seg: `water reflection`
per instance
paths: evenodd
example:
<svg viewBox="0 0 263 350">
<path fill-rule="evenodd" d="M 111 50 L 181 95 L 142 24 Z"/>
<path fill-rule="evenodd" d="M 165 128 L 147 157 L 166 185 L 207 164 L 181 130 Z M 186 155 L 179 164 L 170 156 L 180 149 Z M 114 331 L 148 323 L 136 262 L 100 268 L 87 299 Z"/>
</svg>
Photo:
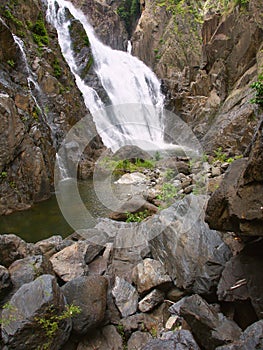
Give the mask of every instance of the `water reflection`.
<svg viewBox="0 0 263 350">
<path fill-rule="evenodd" d="M 14 213 L 10 215 L 0 217 L 0 233 L 13 233 L 19 236 L 28 242 L 36 242 L 54 235 L 60 235 L 64 238 L 66 237 L 74 231 L 68 224 L 61 213 L 54 194 L 49 200 L 36 204 L 28 210 Z M 109 210 L 103 206 L 97 197 L 93 187 L 92 179 L 84 182 L 79 182 L 79 189 L 81 197 L 85 205 L 93 217 L 95 218 L 107 216 Z"/>
</svg>

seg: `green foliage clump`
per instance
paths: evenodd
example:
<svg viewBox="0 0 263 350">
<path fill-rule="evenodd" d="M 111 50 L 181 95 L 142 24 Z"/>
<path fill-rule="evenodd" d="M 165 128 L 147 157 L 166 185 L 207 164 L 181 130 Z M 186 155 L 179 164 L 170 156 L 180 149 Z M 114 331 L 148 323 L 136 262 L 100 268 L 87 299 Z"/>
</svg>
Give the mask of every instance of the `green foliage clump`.
<svg viewBox="0 0 263 350">
<path fill-rule="evenodd" d="M 140 222 L 142 221 L 150 215 L 148 210 L 145 210 L 143 211 L 138 212 L 134 213 L 128 212 L 124 213 L 126 214 L 126 222 Z"/>
<path fill-rule="evenodd" d="M 234 160 L 239 159 L 243 157 L 242 155 L 237 155 L 233 157 L 228 157 L 227 154 L 222 151 L 222 147 L 218 147 L 217 150 L 214 150 L 214 154 L 213 161 L 218 161 L 216 160 L 223 162 L 232 163 Z"/>
<path fill-rule="evenodd" d="M 64 320 L 75 316 L 81 312 L 81 311 L 80 307 L 72 304 L 70 305 L 66 305 L 66 308 L 61 315 L 57 315 L 56 312 L 55 308 L 51 305 L 48 310 L 47 314 L 43 317 L 36 317 L 35 320 L 38 324 L 44 331 L 48 339 L 48 341 L 43 345 L 44 346 L 40 349 L 47 350 L 50 348 L 52 341 L 56 335 L 57 332 L 59 328 L 59 323 Z"/>
<path fill-rule="evenodd" d="M 105 157 L 105 158 L 101 160 L 99 165 L 104 168 L 112 171 L 114 175 L 119 175 L 128 172 L 132 173 L 133 172 L 141 171 L 145 169 L 152 169 L 154 166 L 154 161 L 152 160 L 146 160 L 136 159 L 135 162 L 131 162 L 131 161 L 127 159 L 121 160 L 116 160 L 109 158 Z"/>
<path fill-rule="evenodd" d="M 178 193 L 178 188 L 173 185 L 174 184 L 168 183 L 164 183 L 162 186 L 161 193 L 157 195 L 157 199 L 158 199 L 166 203 L 168 206 L 171 205 Z"/>
<path fill-rule="evenodd" d="M 131 31 L 133 23 L 137 20 L 140 15 L 140 4 L 139 0 L 123 0 L 121 4 L 117 9 L 117 13 L 120 18 L 124 21 L 126 30 L 127 30 L 128 34 L 131 34 Z"/>
<path fill-rule="evenodd" d="M 14 68 L 15 64 L 14 60 L 11 59 L 7 61 L 8 65 L 13 68 Z"/>
<path fill-rule="evenodd" d="M 56 57 L 53 63 L 53 69 L 55 77 L 58 78 L 61 76 L 62 72 L 61 68 L 59 64 L 59 62 L 57 58 Z"/>
<path fill-rule="evenodd" d="M 7 19 L 11 21 L 18 27 L 22 27 L 23 25 L 22 21 L 18 20 L 11 12 L 9 9 L 5 9 L 3 13 L 3 16 Z"/>
<path fill-rule="evenodd" d="M 258 80 L 250 85 L 255 91 L 256 92 L 255 97 L 249 102 L 259 105 L 261 107 L 263 107 L 263 74 L 259 75 Z"/>
<path fill-rule="evenodd" d="M 49 44 L 49 40 L 47 31 L 45 25 L 42 13 L 40 13 L 36 22 L 34 25 L 28 25 L 32 28 L 30 28 L 32 31 L 32 35 L 34 40 L 39 47 L 41 47 L 45 46 Z"/>
</svg>

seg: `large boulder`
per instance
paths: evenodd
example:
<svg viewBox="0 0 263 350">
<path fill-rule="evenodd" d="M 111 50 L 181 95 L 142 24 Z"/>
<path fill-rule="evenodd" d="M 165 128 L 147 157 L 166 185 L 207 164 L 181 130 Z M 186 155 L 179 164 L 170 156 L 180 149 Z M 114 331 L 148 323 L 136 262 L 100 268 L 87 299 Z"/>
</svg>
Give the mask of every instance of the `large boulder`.
<svg viewBox="0 0 263 350">
<path fill-rule="evenodd" d="M 206 350 L 212 350 L 221 345 L 227 344 L 232 341 L 236 340 L 240 337 L 241 333 L 241 329 L 232 321 L 226 318 L 223 314 L 217 313 L 215 309 L 211 306 L 203 299 L 197 294 L 190 297 L 184 299 L 184 300 L 180 307 L 180 314 L 185 320 L 189 326 L 195 338 L 202 347 Z"/>
<path fill-rule="evenodd" d="M 14 261 L 9 268 L 9 271 L 12 283 L 15 289 L 20 288 L 23 284 L 31 282 L 38 277 L 43 274 L 54 274 L 51 264 L 44 256 L 40 255 L 31 256 L 21 259 Z"/>
<path fill-rule="evenodd" d="M 157 287 L 165 289 L 169 288 L 171 285 L 171 278 L 167 273 L 163 265 L 159 261 L 149 258 L 145 258 L 142 262 L 135 266 L 132 272 L 132 277 L 133 281 L 136 286 L 139 293 L 142 294 L 149 291 L 154 288 Z"/>
<path fill-rule="evenodd" d="M 77 350 L 92 350 L 96 349 L 103 350 L 123 350 L 123 343 L 121 335 L 117 332 L 116 328 L 112 325 L 108 325 L 96 331 L 86 337 L 82 340 L 80 342 L 77 347 Z"/>
<path fill-rule="evenodd" d="M 27 243 L 23 240 L 17 236 L 13 234 L 3 234 L 5 235 L 0 235 L 0 264 L 6 267 L 8 267 L 16 260 L 24 258 L 28 254 L 29 250 L 29 247 Z"/>
<path fill-rule="evenodd" d="M 259 349 L 263 349 L 263 336 L 262 338 L 263 331 L 263 320 L 261 320 L 257 322 L 246 328 L 244 332 L 241 335 L 239 340 L 229 345 L 221 346 L 216 348 L 216 350 L 246 350 Z"/>
<path fill-rule="evenodd" d="M 226 231 L 233 231 L 241 235 L 252 236 L 262 236 L 263 232 L 262 228 L 263 222 L 262 207 L 263 209 L 263 188 L 262 184 L 263 178 L 263 118 L 252 142 L 249 158 L 240 159 L 233 162 L 226 174 L 223 181 L 220 186 L 213 194 L 209 200 L 206 211 L 206 220 L 211 228 Z"/>
<path fill-rule="evenodd" d="M 138 301 L 138 294 L 134 286 L 133 286 L 128 282 L 122 278 L 116 277 L 114 288 L 112 289 L 112 293 L 114 297 L 116 306 L 117 306 L 123 318 L 131 315 L 133 314 L 137 311 Z"/>
<path fill-rule="evenodd" d="M 203 209 L 206 203 L 206 196 L 199 196 L 189 195 L 182 200 L 177 202 L 169 208 L 162 211 L 160 215 L 156 216 L 147 222 L 145 224 L 144 230 L 149 233 L 155 236 L 150 242 L 152 254 L 155 259 L 161 261 L 164 267 L 175 283 L 177 287 L 200 294 L 209 294 L 215 290 L 225 264 L 230 258 L 232 254 L 229 248 L 223 241 L 219 233 L 210 229 L 203 219 Z"/>
<path fill-rule="evenodd" d="M 88 274 L 88 263 L 92 261 L 99 253 L 103 248 L 103 246 L 91 244 L 90 242 L 86 241 L 79 241 L 63 249 L 57 253 L 50 258 L 53 268 L 56 273 L 63 281 L 67 282 L 77 277 L 84 276 Z"/>
<path fill-rule="evenodd" d="M 62 316 L 65 309 L 65 298 L 61 292 L 55 278 L 50 275 L 42 275 L 32 282 L 23 285 L 13 296 L 8 304 L 4 309 L 2 313 L 2 337 L 4 342 L 10 350 L 38 349 L 41 344 L 51 350 L 55 350 L 60 349 L 63 344 L 67 341 L 71 330 L 71 318 L 63 318 L 59 321 L 59 316 Z M 57 327 L 50 329 L 50 322 L 56 323 Z"/>
<path fill-rule="evenodd" d="M 81 335 L 85 334 L 92 328 L 96 327 L 103 321 L 105 313 L 106 308 L 107 288 L 108 284 L 105 277 L 97 276 L 82 276 L 74 279 L 66 283 L 62 288 L 63 293 L 66 298 L 68 303 L 76 305 L 80 307 L 81 312 L 73 318 L 72 322 L 73 330 L 76 334 Z"/>
</svg>

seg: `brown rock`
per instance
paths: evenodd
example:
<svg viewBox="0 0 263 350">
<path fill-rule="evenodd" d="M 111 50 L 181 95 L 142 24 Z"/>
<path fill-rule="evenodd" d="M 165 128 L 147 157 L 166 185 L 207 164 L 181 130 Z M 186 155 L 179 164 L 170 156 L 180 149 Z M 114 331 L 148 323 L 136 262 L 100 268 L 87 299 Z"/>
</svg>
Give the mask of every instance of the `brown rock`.
<svg viewBox="0 0 263 350">
<path fill-rule="evenodd" d="M 163 266 L 159 261 L 148 258 L 144 259 L 142 263 L 140 263 L 133 269 L 132 276 L 133 281 L 135 284 L 139 293 L 144 293 L 150 290 L 155 287 L 166 288 L 171 285 L 171 279 L 165 270 Z"/>
</svg>

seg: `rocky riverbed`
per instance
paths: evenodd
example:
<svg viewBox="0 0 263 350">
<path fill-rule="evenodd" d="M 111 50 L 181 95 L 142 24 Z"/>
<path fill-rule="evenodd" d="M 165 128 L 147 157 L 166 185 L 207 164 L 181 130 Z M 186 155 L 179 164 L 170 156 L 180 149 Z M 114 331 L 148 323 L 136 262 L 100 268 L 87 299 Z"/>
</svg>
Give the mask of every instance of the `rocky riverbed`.
<svg viewBox="0 0 263 350">
<path fill-rule="evenodd" d="M 27 243 L 15 235 L 0 235 L 0 288 L 2 312 L 1 319 L 2 326 L 1 341 L 3 350 L 18 349 L 108 350 L 135 349 L 140 350 L 187 349 L 223 350 L 240 349 L 250 350 L 263 348 L 262 332 L 263 328 L 262 314 L 263 310 L 262 295 L 262 238 L 251 231 L 248 239 L 238 232 L 222 232 L 211 229 L 204 220 L 205 210 L 208 198 L 207 218 L 210 222 L 212 204 L 224 198 L 220 193 L 228 194 L 230 172 L 242 161 L 253 170 L 258 160 L 256 156 L 262 146 L 262 127 L 260 126 L 256 134 L 248 157 L 233 162 L 225 174 L 226 165 L 218 160 L 205 170 L 210 179 L 220 178 L 221 183 L 210 199 L 208 194 L 186 193 L 171 205 L 139 223 L 130 223 L 104 218 L 95 227 L 72 235 L 64 239 L 57 235 L 34 244 Z M 177 193 L 194 184 L 194 166 L 189 167 L 189 160 L 176 159 L 189 173 L 170 181 L 181 187 Z M 153 170 L 143 176 L 149 176 L 152 188 L 163 182 L 159 163 L 158 171 Z M 253 180 L 258 180 L 256 171 Z M 157 180 L 153 186 L 152 177 Z M 254 219 L 250 217 L 251 228 Z M 181 185 L 187 181 L 189 186 Z"/>
</svg>

